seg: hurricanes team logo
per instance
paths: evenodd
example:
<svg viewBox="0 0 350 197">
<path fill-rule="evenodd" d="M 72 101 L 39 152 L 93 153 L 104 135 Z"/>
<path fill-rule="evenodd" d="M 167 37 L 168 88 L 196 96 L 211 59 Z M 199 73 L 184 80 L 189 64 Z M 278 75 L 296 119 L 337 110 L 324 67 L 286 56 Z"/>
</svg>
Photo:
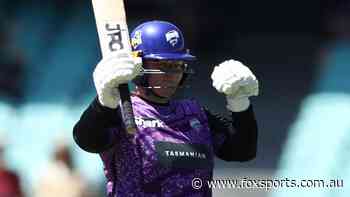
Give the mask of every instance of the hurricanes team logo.
<svg viewBox="0 0 350 197">
<path fill-rule="evenodd" d="M 168 41 L 173 47 L 178 43 L 178 39 L 180 38 L 179 34 L 176 30 L 172 30 L 168 32 L 167 32 L 165 36 L 166 36 L 167 43 Z"/>
<path fill-rule="evenodd" d="M 202 126 L 199 120 L 195 118 L 190 120 L 190 125 L 193 129 L 197 130 L 201 129 Z"/>
</svg>

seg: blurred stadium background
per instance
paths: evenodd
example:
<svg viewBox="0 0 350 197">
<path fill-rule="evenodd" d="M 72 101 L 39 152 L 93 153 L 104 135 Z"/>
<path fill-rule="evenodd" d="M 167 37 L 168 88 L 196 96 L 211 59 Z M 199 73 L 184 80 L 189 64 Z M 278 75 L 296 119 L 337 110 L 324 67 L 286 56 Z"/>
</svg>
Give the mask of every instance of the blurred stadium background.
<svg viewBox="0 0 350 197">
<path fill-rule="evenodd" d="M 233 178 L 237 176 L 259 177 L 332 178 L 344 179 L 345 186 L 350 177 L 350 162 L 347 158 L 350 147 L 350 137 L 347 133 L 350 129 L 350 80 L 349 76 L 350 64 L 350 1 L 315 1 L 250 1 L 196 0 L 190 1 L 176 0 L 157 0 L 151 1 L 129 0 L 126 6 L 130 30 L 143 21 L 156 19 L 172 21 L 182 29 L 185 35 L 187 45 L 200 60 L 193 65 L 197 73 L 190 82 L 191 88 L 181 91 L 181 96 L 196 97 L 201 103 L 218 112 L 225 112 L 224 97 L 215 92 L 211 85 L 210 74 L 214 65 L 228 58 L 238 59 L 247 65 L 255 72 L 261 83 L 261 96 L 252 99 L 259 125 L 259 145 L 257 159 L 246 163 L 226 163 L 218 160 L 215 170 L 215 177 Z M 18 173 L 25 196 L 36 196 L 35 188 L 53 157 L 57 141 L 64 139 L 72 151 L 72 158 L 78 172 L 89 187 L 88 196 L 104 196 L 104 180 L 102 168 L 98 156 L 83 152 L 72 142 L 72 128 L 83 110 L 95 96 L 92 78 L 92 72 L 100 57 L 96 31 L 90 2 L 79 0 L 54 0 L 50 1 L 28 0 L 0 0 L 0 140 L 5 149 L 4 159 L 8 168 Z M 325 190 L 317 189 L 267 192 L 263 190 L 214 190 L 214 196 L 332 196 L 348 196 L 350 192 L 346 187 L 336 190 Z"/>
</svg>

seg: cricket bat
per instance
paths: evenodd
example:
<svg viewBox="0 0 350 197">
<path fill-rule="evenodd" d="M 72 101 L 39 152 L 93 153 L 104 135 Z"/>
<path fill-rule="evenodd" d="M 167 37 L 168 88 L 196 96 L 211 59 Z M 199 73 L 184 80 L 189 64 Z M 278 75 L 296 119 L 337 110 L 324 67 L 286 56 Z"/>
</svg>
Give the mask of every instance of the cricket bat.
<svg viewBox="0 0 350 197">
<path fill-rule="evenodd" d="M 98 32 L 100 46 L 103 58 L 112 55 L 116 52 L 120 51 L 124 51 L 130 53 L 132 51 L 131 47 L 129 34 L 127 25 L 125 9 L 123 0 L 92 0 L 93 7 L 97 30 Z M 132 104 L 130 98 L 130 93 L 128 88 L 128 84 L 121 84 L 118 88 L 120 93 L 121 99 L 121 112 L 125 128 L 129 134 L 134 134 L 137 129 L 132 108 Z"/>
</svg>

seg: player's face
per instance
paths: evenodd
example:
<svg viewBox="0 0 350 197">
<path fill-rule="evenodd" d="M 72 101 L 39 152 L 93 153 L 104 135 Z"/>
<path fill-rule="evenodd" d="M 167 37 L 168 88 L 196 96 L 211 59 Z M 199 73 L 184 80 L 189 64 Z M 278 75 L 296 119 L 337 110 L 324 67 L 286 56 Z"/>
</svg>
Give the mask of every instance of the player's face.
<svg viewBox="0 0 350 197">
<path fill-rule="evenodd" d="M 149 60 L 144 62 L 144 66 L 148 69 L 152 69 L 159 70 L 165 74 L 151 74 L 148 79 L 148 82 L 151 87 L 153 87 L 153 92 L 162 97 L 169 98 L 175 94 L 176 90 L 178 87 L 183 75 L 184 71 L 184 67 L 185 63 L 182 61 L 149 61 Z"/>
</svg>

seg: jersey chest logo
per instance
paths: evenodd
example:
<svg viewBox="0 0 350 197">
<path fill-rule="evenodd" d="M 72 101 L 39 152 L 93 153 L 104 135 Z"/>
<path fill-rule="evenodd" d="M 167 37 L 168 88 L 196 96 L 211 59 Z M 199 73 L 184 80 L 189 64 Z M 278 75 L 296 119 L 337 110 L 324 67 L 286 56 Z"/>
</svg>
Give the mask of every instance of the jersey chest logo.
<svg viewBox="0 0 350 197">
<path fill-rule="evenodd" d="M 176 143 L 168 142 L 158 141 L 154 143 L 158 160 L 163 167 L 178 168 L 192 169 L 205 168 L 212 168 L 212 154 L 209 147 L 204 144 Z"/>
<path fill-rule="evenodd" d="M 160 120 L 155 118 L 143 117 L 135 117 L 135 121 L 136 125 L 142 128 L 165 128 L 165 126 L 164 122 Z"/>
<path fill-rule="evenodd" d="M 199 130 L 203 127 L 202 126 L 200 122 L 197 118 L 192 118 L 194 119 L 190 119 L 189 124 L 190 122 L 190 126 L 194 129 L 198 131 Z"/>
</svg>

